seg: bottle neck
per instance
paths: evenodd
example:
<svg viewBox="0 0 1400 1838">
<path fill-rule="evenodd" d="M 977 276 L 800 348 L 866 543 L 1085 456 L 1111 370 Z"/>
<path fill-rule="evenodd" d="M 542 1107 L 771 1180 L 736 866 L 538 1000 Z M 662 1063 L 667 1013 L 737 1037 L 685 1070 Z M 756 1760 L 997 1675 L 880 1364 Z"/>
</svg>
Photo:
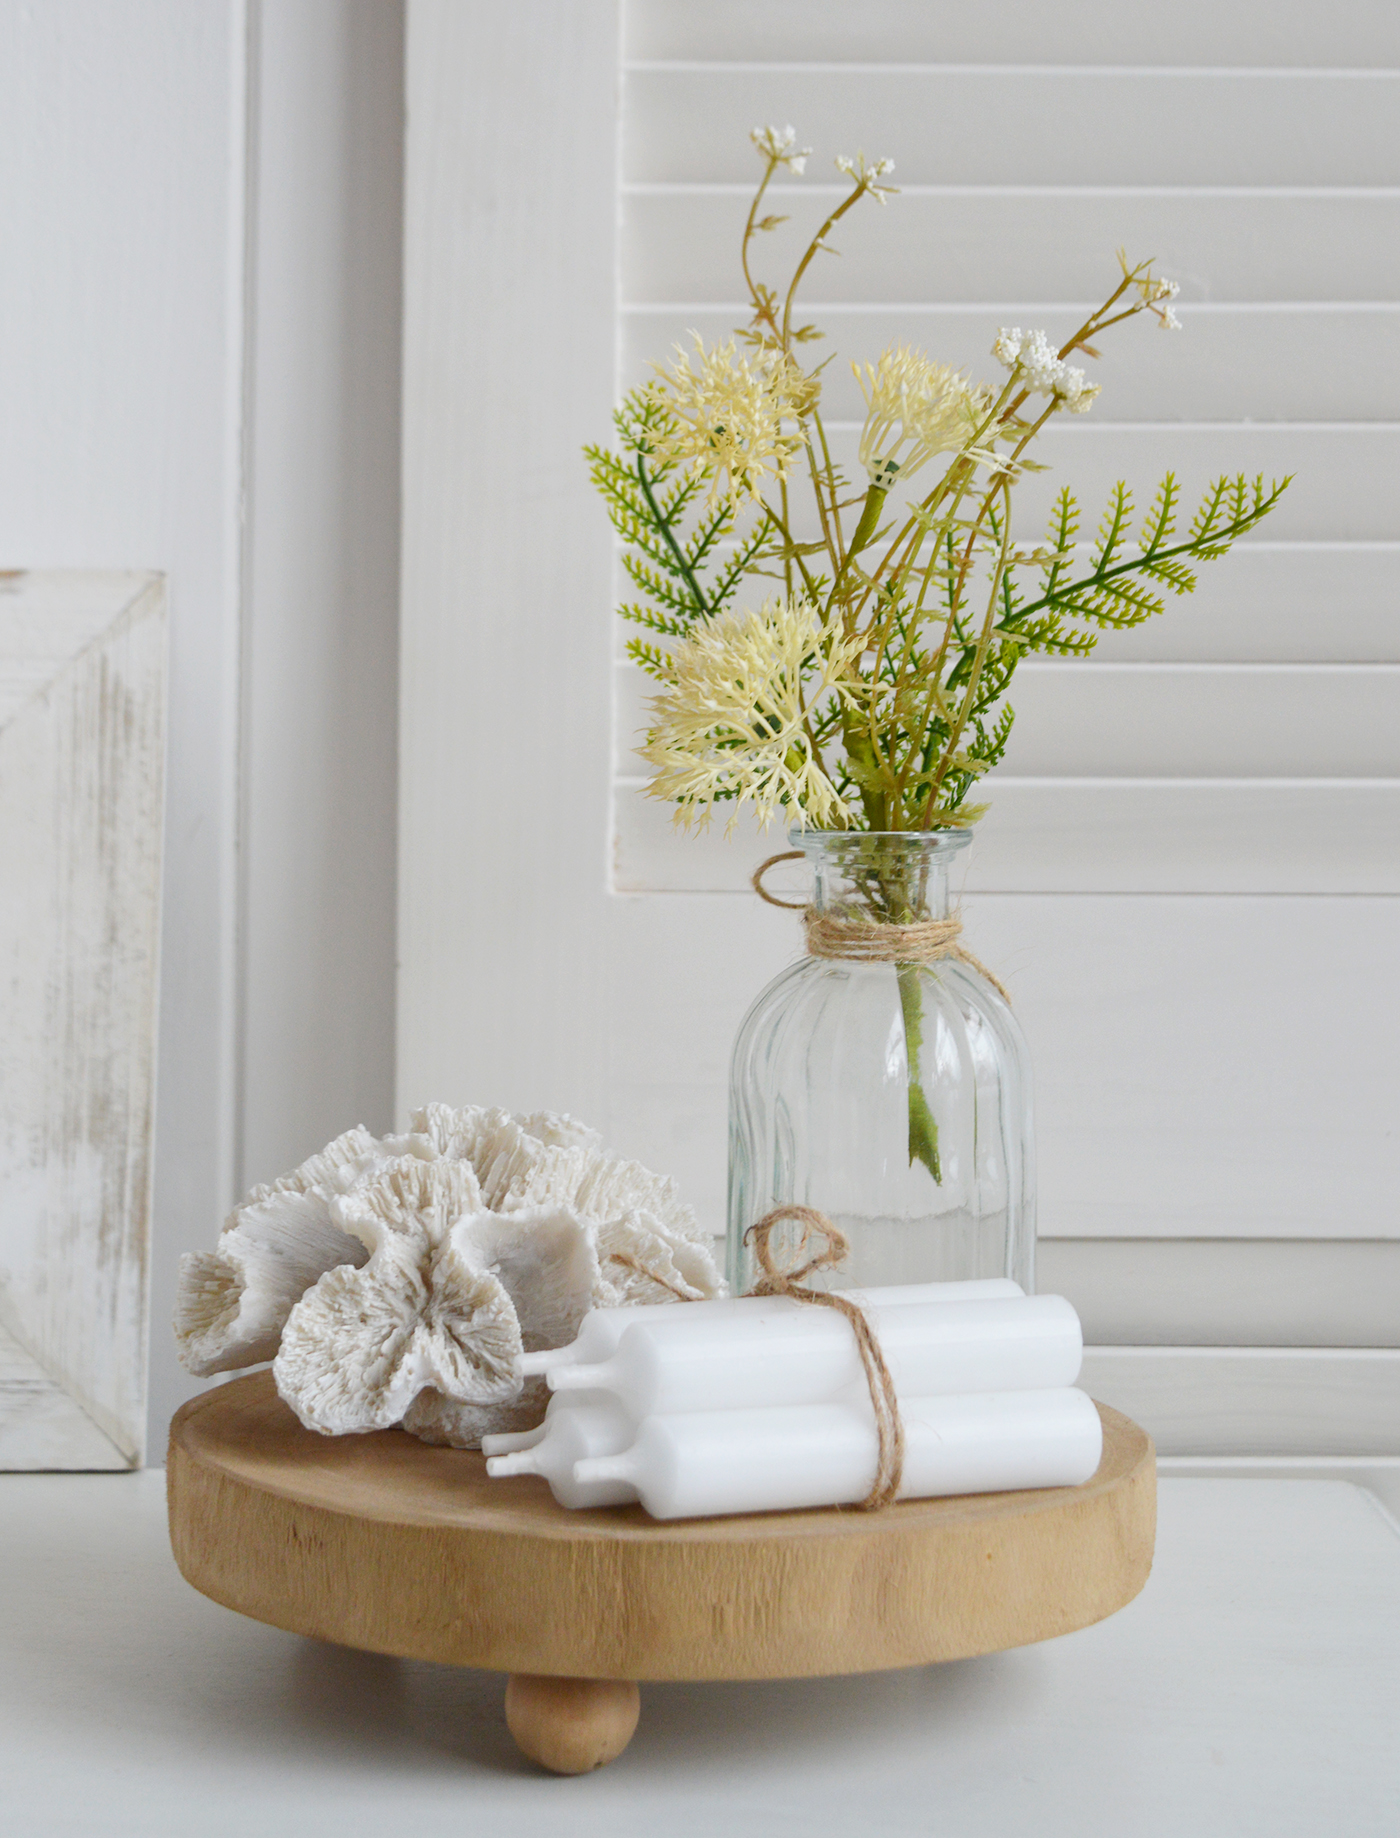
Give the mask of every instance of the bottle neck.
<svg viewBox="0 0 1400 1838">
<path fill-rule="evenodd" d="M 821 915 L 886 924 L 912 924 L 948 918 L 950 868 L 970 839 L 962 832 L 936 832 L 929 834 L 876 834 L 804 835 L 793 839 L 808 857 L 814 876 L 812 906 Z"/>
</svg>

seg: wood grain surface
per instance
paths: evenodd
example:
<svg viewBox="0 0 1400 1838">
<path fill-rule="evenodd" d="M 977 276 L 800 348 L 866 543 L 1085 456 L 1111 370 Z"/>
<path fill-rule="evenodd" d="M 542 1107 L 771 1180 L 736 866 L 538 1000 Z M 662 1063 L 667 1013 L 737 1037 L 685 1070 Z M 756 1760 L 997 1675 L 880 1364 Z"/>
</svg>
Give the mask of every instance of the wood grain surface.
<svg viewBox="0 0 1400 1838">
<path fill-rule="evenodd" d="M 903 1502 L 877 1515 L 837 1509 L 657 1524 L 637 1506 L 576 1513 L 559 1508 L 536 1476 L 489 1481 L 479 1454 L 429 1447 L 399 1431 L 329 1439 L 301 1429 L 264 1371 L 218 1387 L 183 1407 L 172 1424 L 168 1471 L 172 1546 L 185 1578 L 223 1605 L 291 1631 L 374 1651 L 511 1672 L 593 1679 L 738 1679 L 854 1673 L 958 1658 L 1050 1638 L 1107 1617 L 1138 1594 L 1151 1568 L 1155 1522 L 1155 1460 L 1151 1441 L 1132 1421 L 1102 1406 L 1106 1449 L 1097 1475 L 1078 1488 Z"/>
</svg>

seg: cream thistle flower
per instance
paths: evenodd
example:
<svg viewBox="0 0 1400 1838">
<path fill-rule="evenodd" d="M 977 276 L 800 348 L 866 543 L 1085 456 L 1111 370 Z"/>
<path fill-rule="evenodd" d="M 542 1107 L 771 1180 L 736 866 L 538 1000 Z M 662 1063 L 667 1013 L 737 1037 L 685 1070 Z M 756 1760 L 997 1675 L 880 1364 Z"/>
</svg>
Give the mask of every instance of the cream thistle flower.
<svg viewBox="0 0 1400 1838">
<path fill-rule="evenodd" d="M 806 726 L 807 711 L 829 693 L 842 694 L 841 681 L 864 641 L 842 639 L 838 620 L 826 623 L 811 602 L 774 596 L 754 611 L 727 610 L 701 624 L 671 653 L 672 685 L 651 703 L 655 721 L 642 753 L 654 770 L 648 794 L 678 803 L 677 821 L 706 827 L 715 800 L 734 801 L 731 829 L 744 802 L 751 802 L 761 825 L 769 822 L 784 803 L 796 820 L 827 827 L 845 825 L 850 812 L 815 757 Z"/>
<path fill-rule="evenodd" d="M 732 502 L 742 493 L 757 498 L 768 478 L 782 479 L 808 438 L 799 424 L 784 432 L 784 420 L 794 423 L 814 405 L 818 389 L 781 351 L 768 349 L 737 357 L 734 339 L 707 350 L 699 334 L 692 332 L 699 368 L 692 368 L 691 355 L 679 346 L 669 374 L 657 363 L 658 379 L 651 386 L 676 425 L 657 441 L 657 459 L 682 463 L 698 461 L 715 471 L 709 496 L 727 495 Z"/>
<path fill-rule="evenodd" d="M 897 481 L 909 477 L 935 455 L 967 449 L 972 457 L 992 466 L 1002 463 L 992 449 L 973 449 L 969 444 L 990 412 L 994 398 L 986 387 L 970 385 L 964 376 L 947 366 L 930 361 L 925 354 L 902 344 L 885 350 L 876 365 L 853 363 L 852 367 L 869 409 L 858 453 L 873 485 L 887 492 Z"/>
<path fill-rule="evenodd" d="M 761 153 L 776 164 L 782 164 L 799 176 L 803 174 L 807 157 L 812 153 L 811 147 L 795 149 L 796 131 L 791 125 L 783 126 L 770 125 L 751 129 L 750 138 Z"/>
<path fill-rule="evenodd" d="M 1033 392 L 1054 397 L 1073 413 L 1085 413 L 1099 391 L 1099 385 L 1088 383 L 1083 370 L 1063 362 L 1045 332 L 1037 329 L 1023 335 L 1019 327 L 999 329 L 991 350 L 994 356 L 1009 369 L 1019 373 L 1019 379 Z"/>
</svg>

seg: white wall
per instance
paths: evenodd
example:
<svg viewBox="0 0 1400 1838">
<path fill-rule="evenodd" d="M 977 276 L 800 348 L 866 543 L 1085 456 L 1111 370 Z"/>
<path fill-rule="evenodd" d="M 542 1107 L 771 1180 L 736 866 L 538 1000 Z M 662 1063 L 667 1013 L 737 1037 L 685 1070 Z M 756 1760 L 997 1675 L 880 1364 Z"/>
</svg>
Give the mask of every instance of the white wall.
<svg viewBox="0 0 1400 1838">
<path fill-rule="evenodd" d="M 401 137 L 401 9 L 395 0 L 4 0 L 0 7 L 0 231 L 7 281 L 0 293 L 0 567 L 158 568 L 171 582 L 170 722 L 153 1299 L 151 1459 L 161 1460 L 166 1419 L 187 1390 L 167 1333 L 177 1253 L 207 1243 L 243 1185 L 278 1171 L 350 1121 L 386 1126 L 390 1114 L 397 482 L 398 190 Z"/>
<path fill-rule="evenodd" d="M 256 19 L 254 226 L 248 265 L 253 314 L 248 365 L 248 508 L 245 634 L 244 1049 L 239 1190 L 280 1173 L 355 1121 L 387 1129 L 392 1103 L 394 940 L 403 79 L 403 12 L 397 0 L 264 0 Z"/>
</svg>

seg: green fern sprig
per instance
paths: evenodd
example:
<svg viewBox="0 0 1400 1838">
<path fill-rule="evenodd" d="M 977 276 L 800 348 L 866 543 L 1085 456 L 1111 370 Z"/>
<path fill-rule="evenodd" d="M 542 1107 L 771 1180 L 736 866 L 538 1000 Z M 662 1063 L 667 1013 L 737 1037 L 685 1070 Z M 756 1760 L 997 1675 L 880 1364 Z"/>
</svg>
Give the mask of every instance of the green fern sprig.
<svg viewBox="0 0 1400 1838">
<path fill-rule="evenodd" d="M 1141 573 L 1179 595 L 1194 591 L 1198 578 L 1185 559 L 1215 560 L 1227 553 L 1233 542 L 1253 528 L 1272 510 L 1291 482 L 1292 474 L 1265 486 L 1262 473 L 1251 482 L 1245 475 L 1223 475 L 1208 487 L 1185 540 L 1172 543 L 1179 491 L 1175 475 L 1169 472 L 1159 486 L 1153 505 L 1139 529 L 1136 553 L 1125 552 L 1127 522 L 1131 509 L 1131 495 L 1120 482 L 1110 495 L 1088 573 L 1066 582 L 1067 564 L 1058 560 L 1043 572 L 1041 596 L 1021 609 L 1021 620 L 1029 621 L 1044 610 L 1109 626 L 1133 626 L 1164 610 L 1164 599 L 1130 576 Z M 1077 522 L 1077 507 L 1070 491 L 1062 491 L 1051 519 L 1048 541 L 1063 549 Z"/>
<path fill-rule="evenodd" d="M 647 641 L 636 637 L 629 637 L 624 644 L 624 653 L 632 661 L 637 664 L 654 680 L 664 683 L 669 682 L 671 675 L 671 662 L 669 654 Z"/>
<path fill-rule="evenodd" d="M 630 394 L 613 417 L 622 454 L 593 444 L 584 448 L 591 480 L 602 496 L 613 526 L 622 542 L 621 567 L 644 599 L 624 602 L 616 609 L 622 617 L 664 638 L 681 641 L 691 634 L 697 621 L 723 610 L 749 575 L 766 572 L 760 565 L 766 553 L 781 561 L 792 544 L 776 543 L 769 520 L 762 519 L 730 549 L 726 548 L 736 524 L 734 509 L 726 497 L 695 513 L 710 476 L 700 466 L 681 469 L 656 457 L 657 444 L 673 424 L 662 406 L 644 390 Z M 646 640 L 628 640 L 626 654 L 657 680 L 668 680 L 668 654 Z"/>
</svg>

